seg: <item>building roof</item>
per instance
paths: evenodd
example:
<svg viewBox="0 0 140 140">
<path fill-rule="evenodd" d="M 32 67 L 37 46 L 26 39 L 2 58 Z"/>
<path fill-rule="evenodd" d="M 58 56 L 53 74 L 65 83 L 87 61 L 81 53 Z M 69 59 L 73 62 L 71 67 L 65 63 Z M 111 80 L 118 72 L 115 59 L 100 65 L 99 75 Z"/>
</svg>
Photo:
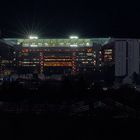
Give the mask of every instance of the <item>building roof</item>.
<svg viewBox="0 0 140 140">
<path fill-rule="evenodd" d="M 70 39 L 25 39 L 9 38 L 5 38 L 7 39 L 3 39 L 7 42 L 13 45 L 18 45 L 22 44 L 23 47 L 30 47 L 28 46 L 35 47 L 45 47 L 43 46 L 48 47 L 63 47 L 63 46 L 67 47 L 71 46 L 72 47 L 78 47 L 93 46 L 94 44 L 103 45 L 107 44 L 110 40 L 112 38 L 86 38 Z"/>
<path fill-rule="evenodd" d="M 5 41 L 7 40 L 0 39 L 0 43 L 7 45 L 8 47 L 12 47 L 14 45 L 10 43 L 11 42 Z"/>
</svg>

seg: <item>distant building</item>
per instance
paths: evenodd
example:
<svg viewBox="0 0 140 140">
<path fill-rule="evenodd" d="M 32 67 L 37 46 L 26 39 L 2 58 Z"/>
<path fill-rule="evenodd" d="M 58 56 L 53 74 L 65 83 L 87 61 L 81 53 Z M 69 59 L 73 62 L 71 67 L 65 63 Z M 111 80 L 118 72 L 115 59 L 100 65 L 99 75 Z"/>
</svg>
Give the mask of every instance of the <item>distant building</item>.
<svg viewBox="0 0 140 140">
<path fill-rule="evenodd" d="M 15 57 L 14 58 L 16 52 L 15 51 L 12 45 L 7 43 L 6 41 L 0 39 L 0 77 L 11 75 L 11 73 L 13 73 L 15 71 L 14 66 L 14 61 L 16 60 Z"/>
<path fill-rule="evenodd" d="M 140 67 L 139 69 L 140 65 L 140 43 L 138 39 L 115 39 L 115 75 L 118 76 L 125 76 L 123 75 L 129 76 L 133 74 L 135 71 L 138 75 L 140 72 Z"/>
<path fill-rule="evenodd" d="M 115 51 L 114 42 L 110 41 L 109 43 L 103 46 L 102 47 L 101 52 L 102 50 L 102 66 L 110 66 L 115 64 Z"/>
<path fill-rule="evenodd" d="M 126 39 L 112 38 L 110 42 L 102 47 L 102 54 L 103 59 L 102 61 L 103 67 L 106 66 L 114 66 L 115 76 L 118 77 L 130 76 L 134 73 L 140 74 L 140 40 L 138 39 Z"/>
</svg>

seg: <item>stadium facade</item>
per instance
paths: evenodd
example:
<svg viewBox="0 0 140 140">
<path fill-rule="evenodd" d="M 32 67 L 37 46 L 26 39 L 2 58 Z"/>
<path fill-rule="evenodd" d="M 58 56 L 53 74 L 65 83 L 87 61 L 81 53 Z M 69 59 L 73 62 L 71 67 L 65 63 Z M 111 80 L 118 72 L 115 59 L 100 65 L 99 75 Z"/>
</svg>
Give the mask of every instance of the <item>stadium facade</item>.
<svg viewBox="0 0 140 140">
<path fill-rule="evenodd" d="M 10 56 L 9 60 L 12 59 L 11 63 L 13 67 L 13 71 L 20 74 L 25 74 L 42 73 L 46 75 L 59 74 L 74 74 L 90 72 L 98 71 L 101 72 L 107 67 L 106 73 L 108 73 L 108 68 L 113 66 L 114 75 L 118 77 L 123 76 L 131 76 L 135 71 L 138 75 L 140 72 L 140 39 L 136 39 L 102 38 L 80 38 L 58 39 L 40 39 L 36 38 L 24 39 L 7 39 L 9 38 L 1 40 L 7 45 L 12 46 L 13 50 L 12 56 Z"/>
<path fill-rule="evenodd" d="M 96 70 L 100 70 L 100 69 L 102 65 L 102 53 L 101 49 L 103 45 L 107 44 L 110 40 L 110 38 L 100 38 L 92 39 L 88 38 L 84 39 L 74 38 L 70 38 L 72 39 L 5 39 L 5 41 L 11 44 L 15 49 L 17 54 L 17 58 L 14 58 L 18 61 L 17 63 L 18 73 L 24 73 L 22 74 L 31 73 L 44 73 L 45 75 L 58 74 L 74 74 L 86 72 L 92 72 Z"/>
</svg>

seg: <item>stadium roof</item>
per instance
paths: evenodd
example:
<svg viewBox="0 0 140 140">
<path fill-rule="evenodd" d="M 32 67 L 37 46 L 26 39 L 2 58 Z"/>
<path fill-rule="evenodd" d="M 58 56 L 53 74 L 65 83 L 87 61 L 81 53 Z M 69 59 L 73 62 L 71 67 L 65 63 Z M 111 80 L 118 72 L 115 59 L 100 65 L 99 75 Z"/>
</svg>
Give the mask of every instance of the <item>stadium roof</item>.
<svg viewBox="0 0 140 140">
<path fill-rule="evenodd" d="M 6 44 L 8 48 L 9 47 L 12 47 L 13 45 L 13 44 L 5 40 L 1 39 L 0 38 L 0 43 Z"/>
<path fill-rule="evenodd" d="M 76 46 L 78 47 L 93 46 L 95 44 L 101 45 L 105 45 L 105 44 L 109 43 L 109 42 L 111 38 L 83 38 L 71 39 L 73 38 L 67 39 L 25 39 L 9 38 L 5 38 L 7 39 L 3 39 L 7 42 L 13 45 L 18 45 L 22 44 L 23 47 L 30 47 L 28 46 L 35 47 L 63 47 L 63 46 L 67 47 L 71 46 L 72 47 Z"/>
</svg>

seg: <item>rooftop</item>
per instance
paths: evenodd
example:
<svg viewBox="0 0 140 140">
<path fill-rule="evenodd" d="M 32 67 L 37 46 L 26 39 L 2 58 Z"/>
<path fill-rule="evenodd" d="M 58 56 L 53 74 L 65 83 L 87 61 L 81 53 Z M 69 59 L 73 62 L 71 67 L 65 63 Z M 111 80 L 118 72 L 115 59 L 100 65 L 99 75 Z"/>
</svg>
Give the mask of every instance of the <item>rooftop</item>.
<svg viewBox="0 0 140 140">
<path fill-rule="evenodd" d="M 24 47 L 30 47 L 28 46 L 35 47 L 63 47 L 63 46 L 67 47 L 71 46 L 69 47 L 86 47 L 84 46 L 88 47 L 93 46 L 93 44 L 103 45 L 107 44 L 110 40 L 112 38 L 78 38 L 62 39 L 46 39 L 48 38 L 42 39 L 37 39 L 39 38 L 35 39 L 34 38 L 32 39 L 26 39 L 10 38 L 5 38 L 4 40 L 9 43 L 13 45 L 22 45 Z"/>
</svg>

